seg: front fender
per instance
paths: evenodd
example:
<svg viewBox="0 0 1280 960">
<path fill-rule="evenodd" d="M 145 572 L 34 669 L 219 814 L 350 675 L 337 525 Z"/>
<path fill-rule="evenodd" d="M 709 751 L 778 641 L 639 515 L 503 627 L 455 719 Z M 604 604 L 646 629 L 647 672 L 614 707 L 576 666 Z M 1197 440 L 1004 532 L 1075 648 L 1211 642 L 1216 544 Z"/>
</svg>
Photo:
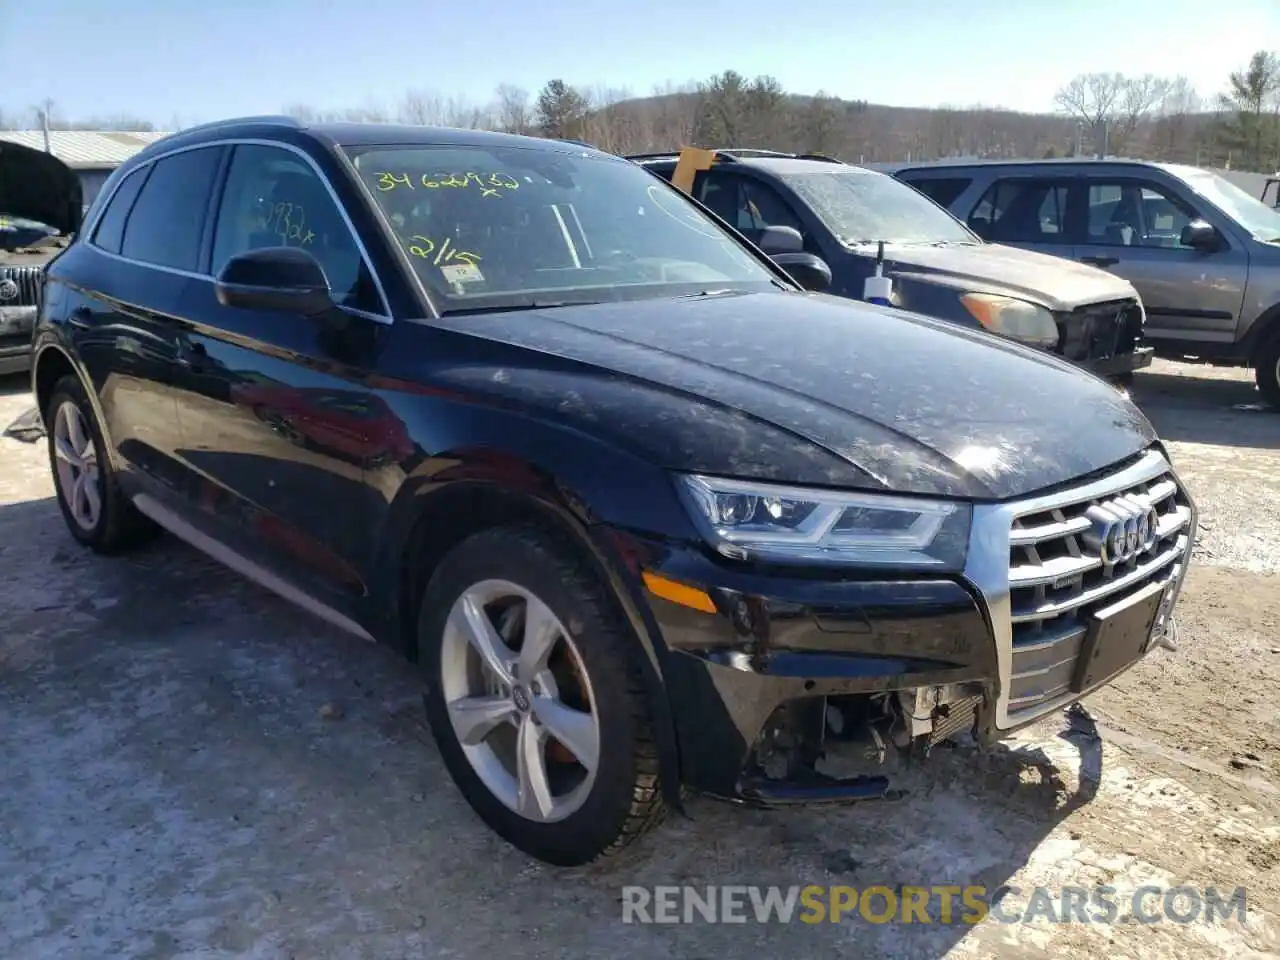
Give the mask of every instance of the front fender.
<svg viewBox="0 0 1280 960">
<path fill-rule="evenodd" d="M 410 412 L 397 405 L 420 451 L 410 460 L 384 467 L 369 477 L 373 488 L 391 491 L 386 503 L 373 575 L 374 605 L 387 618 L 382 627 L 388 637 L 405 636 L 404 570 L 415 549 L 424 522 L 436 527 L 451 546 L 455 530 L 474 532 L 486 525 L 535 518 L 568 539 L 609 592 L 640 646 L 643 682 L 650 702 L 667 803 L 679 809 L 680 764 L 666 677 L 667 648 L 643 592 L 639 557 L 627 551 L 613 529 L 639 530 L 658 540 L 699 541 L 667 471 L 567 426 L 504 410 L 470 406 L 461 411 L 446 400 L 417 396 Z M 458 517 L 459 511 L 487 511 L 485 516 Z"/>
</svg>

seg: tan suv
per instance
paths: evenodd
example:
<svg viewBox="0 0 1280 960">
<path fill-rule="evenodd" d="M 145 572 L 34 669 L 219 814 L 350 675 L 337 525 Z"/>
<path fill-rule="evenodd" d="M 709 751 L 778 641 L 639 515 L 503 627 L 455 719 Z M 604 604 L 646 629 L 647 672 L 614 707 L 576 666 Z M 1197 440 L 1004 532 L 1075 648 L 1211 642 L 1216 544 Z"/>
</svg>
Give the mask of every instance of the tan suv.
<svg viewBox="0 0 1280 960">
<path fill-rule="evenodd" d="M 1139 291 L 1146 310 L 1145 337 L 1159 355 L 1253 367 L 1259 389 L 1272 407 L 1280 411 L 1280 212 L 1216 174 L 1194 167 L 1136 161 L 1068 159 L 1045 161 L 979 162 L 898 165 L 887 171 L 944 205 L 987 240 L 1033 249 L 1100 266 L 1128 279 Z"/>
</svg>

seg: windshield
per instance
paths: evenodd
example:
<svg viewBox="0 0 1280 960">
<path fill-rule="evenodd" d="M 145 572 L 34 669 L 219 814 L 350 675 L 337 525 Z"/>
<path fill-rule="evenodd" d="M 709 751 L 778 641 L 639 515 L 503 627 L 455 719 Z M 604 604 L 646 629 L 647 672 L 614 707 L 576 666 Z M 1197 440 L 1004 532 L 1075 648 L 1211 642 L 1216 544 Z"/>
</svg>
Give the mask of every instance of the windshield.
<svg viewBox="0 0 1280 960">
<path fill-rule="evenodd" d="M 1236 186 L 1221 176 L 1207 172 L 1196 172 L 1185 175 L 1185 179 L 1196 192 L 1203 196 L 1260 240 L 1267 241 L 1280 241 L 1280 212 L 1266 205 L 1262 201 Z"/>
<path fill-rule="evenodd" d="M 918 191 L 893 177 L 869 171 L 845 168 L 801 173 L 782 173 L 781 178 L 815 213 L 844 244 L 880 241 L 904 243 L 980 243 L 979 239 L 954 217 Z"/>
<path fill-rule="evenodd" d="M 557 151 L 506 146 L 431 146 L 377 147 L 349 152 L 361 178 L 385 215 L 413 267 L 443 313 L 627 299 L 650 299 L 736 291 L 749 293 L 783 286 L 764 265 L 672 188 L 631 162 L 572 150 Z"/>
</svg>

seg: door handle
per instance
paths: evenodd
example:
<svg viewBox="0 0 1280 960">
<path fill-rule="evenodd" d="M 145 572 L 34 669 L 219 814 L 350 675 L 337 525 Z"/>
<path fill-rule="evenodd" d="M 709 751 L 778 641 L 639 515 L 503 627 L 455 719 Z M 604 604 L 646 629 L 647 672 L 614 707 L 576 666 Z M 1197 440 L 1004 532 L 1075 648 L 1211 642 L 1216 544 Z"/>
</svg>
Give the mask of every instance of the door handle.
<svg viewBox="0 0 1280 960">
<path fill-rule="evenodd" d="M 92 315 L 90 310 L 86 307 L 81 306 L 72 311 L 68 317 L 68 323 L 72 326 L 81 329 L 87 329 L 91 327 Z"/>
<path fill-rule="evenodd" d="M 204 345 L 200 343 L 189 343 L 180 351 L 180 363 L 194 370 L 200 370 L 208 359 L 207 351 Z"/>
<path fill-rule="evenodd" d="M 1101 267 L 1105 267 L 1119 263 L 1119 258 L 1107 256 L 1088 256 L 1080 258 L 1080 261 Z"/>
</svg>

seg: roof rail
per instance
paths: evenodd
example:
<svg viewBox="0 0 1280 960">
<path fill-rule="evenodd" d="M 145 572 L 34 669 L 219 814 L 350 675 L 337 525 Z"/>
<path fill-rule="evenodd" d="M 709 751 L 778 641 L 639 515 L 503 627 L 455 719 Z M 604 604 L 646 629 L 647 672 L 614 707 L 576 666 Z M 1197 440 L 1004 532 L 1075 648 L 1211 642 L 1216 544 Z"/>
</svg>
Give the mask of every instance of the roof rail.
<svg viewBox="0 0 1280 960">
<path fill-rule="evenodd" d="M 624 159 L 636 162 L 650 160 L 674 160 L 678 159 L 679 151 L 659 151 L 661 152 L 644 153 L 624 155 Z"/>
<path fill-rule="evenodd" d="M 572 138 L 558 138 L 559 142 L 585 147 L 592 149 L 598 149 L 595 145 L 586 141 Z"/>
<path fill-rule="evenodd" d="M 712 148 L 717 155 L 729 157 L 734 159 L 757 158 L 790 158 L 796 156 L 790 153 L 766 149 L 752 148 Z"/>
<path fill-rule="evenodd" d="M 817 153 L 805 153 L 794 155 L 795 159 L 842 164 L 846 163 L 836 158 Z"/>
</svg>

